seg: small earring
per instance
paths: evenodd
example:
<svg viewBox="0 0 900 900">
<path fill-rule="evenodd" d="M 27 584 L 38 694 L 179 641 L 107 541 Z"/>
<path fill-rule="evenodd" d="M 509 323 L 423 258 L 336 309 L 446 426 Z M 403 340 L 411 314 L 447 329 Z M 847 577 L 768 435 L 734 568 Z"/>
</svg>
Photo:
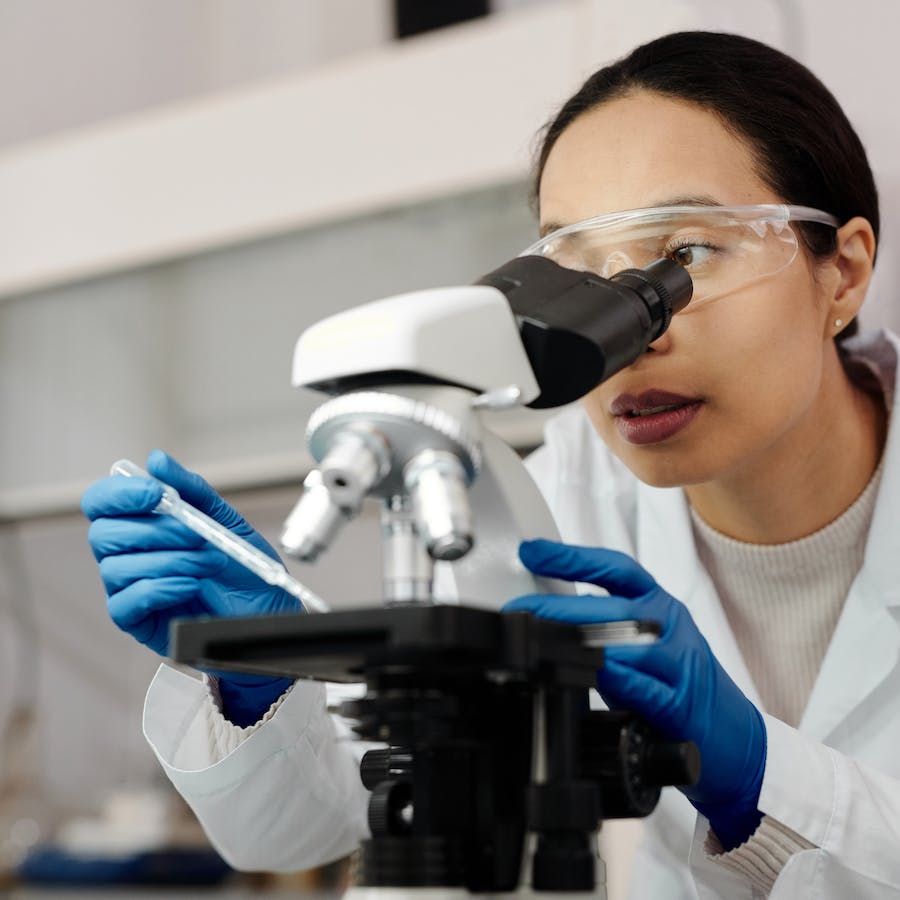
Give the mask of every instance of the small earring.
<svg viewBox="0 0 900 900">
<path fill-rule="evenodd" d="M 841 328 L 843 325 L 843 320 L 839 318 L 838 318 L 834 320 L 834 327 L 837 328 Z"/>
</svg>

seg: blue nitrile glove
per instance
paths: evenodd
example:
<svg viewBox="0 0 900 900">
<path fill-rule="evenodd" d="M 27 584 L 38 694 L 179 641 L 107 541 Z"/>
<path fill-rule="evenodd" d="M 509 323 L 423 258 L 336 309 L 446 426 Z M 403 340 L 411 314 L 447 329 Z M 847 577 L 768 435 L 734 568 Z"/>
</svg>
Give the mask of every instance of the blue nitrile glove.
<svg viewBox="0 0 900 900">
<path fill-rule="evenodd" d="M 80 507 L 91 522 L 88 537 L 107 591 L 109 612 L 116 625 L 162 656 L 168 655 L 169 622 L 175 618 L 205 615 L 236 616 L 299 611 L 300 604 L 282 589 L 270 586 L 170 516 L 151 513 L 163 494 L 161 486 L 150 479 L 117 475 L 97 481 L 84 493 Z M 154 476 L 175 488 L 183 499 L 276 559 L 277 555 L 268 543 L 202 479 L 158 449 L 149 454 L 146 468 Z M 292 682 L 288 679 L 228 672 L 211 672 L 218 677 L 224 713 L 232 723 L 243 726 L 256 721 Z"/>
<path fill-rule="evenodd" d="M 610 595 L 524 595 L 505 605 L 505 611 L 526 610 L 545 618 L 582 624 L 638 619 L 658 621 L 663 631 L 654 644 L 612 646 L 605 649 L 605 666 L 597 672 L 597 689 L 610 707 L 632 709 L 670 739 L 695 741 L 700 751 L 702 772 L 698 784 L 681 790 L 708 820 L 724 848 L 731 849 L 749 838 L 763 817 L 757 807 L 766 758 L 766 733 L 762 716 L 724 671 L 684 605 L 664 591 L 640 565 L 626 554 L 604 549 L 571 546 L 544 540 L 522 542 L 519 552 L 521 560 L 534 574 L 593 584 L 609 591 Z"/>
</svg>

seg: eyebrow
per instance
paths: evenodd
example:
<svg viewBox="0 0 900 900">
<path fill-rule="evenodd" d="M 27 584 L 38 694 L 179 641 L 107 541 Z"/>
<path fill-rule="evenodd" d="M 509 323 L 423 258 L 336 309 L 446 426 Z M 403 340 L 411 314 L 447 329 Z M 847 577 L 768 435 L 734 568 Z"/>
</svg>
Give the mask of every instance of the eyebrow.
<svg viewBox="0 0 900 900">
<path fill-rule="evenodd" d="M 660 208 L 680 206 L 703 206 L 714 207 L 723 206 L 724 204 L 710 195 L 700 194 L 693 195 L 678 195 L 660 200 L 645 208 Z M 575 224 L 552 220 L 542 224 L 539 233 L 541 238 L 570 224 Z"/>
</svg>

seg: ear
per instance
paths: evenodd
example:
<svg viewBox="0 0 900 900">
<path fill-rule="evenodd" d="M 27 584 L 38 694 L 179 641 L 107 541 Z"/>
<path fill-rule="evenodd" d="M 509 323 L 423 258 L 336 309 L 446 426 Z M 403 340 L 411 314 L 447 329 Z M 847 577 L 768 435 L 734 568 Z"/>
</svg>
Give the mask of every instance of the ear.
<svg viewBox="0 0 900 900">
<path fill-rule="evenodd" d="M 867 219 L 855 216 L 837 230 L 837 249 L 829 264 L 834 267 L 835 277 L 829 286 L 829 315 L 826 325 L 827 334 L 832 337 L 844 329 L 857 314 L 864 300 L 872 275 L 876 246 L 876 241 L 872 227 Z"/>
</svg>

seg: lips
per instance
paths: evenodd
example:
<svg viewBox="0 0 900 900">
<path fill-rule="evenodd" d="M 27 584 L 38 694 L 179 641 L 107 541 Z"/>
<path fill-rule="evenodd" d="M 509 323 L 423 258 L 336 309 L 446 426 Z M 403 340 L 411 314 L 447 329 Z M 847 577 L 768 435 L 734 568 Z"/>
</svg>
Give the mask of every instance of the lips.
<svg viewBox="0 0 900 900">
<path fill-rule="evenodd" d="M 610 411 L 615 417 L 617 427 L 622 437 L 630 443 L 637 444 L 657 443 L 675 435 L 693 421 L 703 405 L 703 399 L 653 389 L 637 395 L 625 394 L 617 396 L 610 406 Z"/>
</svg>

